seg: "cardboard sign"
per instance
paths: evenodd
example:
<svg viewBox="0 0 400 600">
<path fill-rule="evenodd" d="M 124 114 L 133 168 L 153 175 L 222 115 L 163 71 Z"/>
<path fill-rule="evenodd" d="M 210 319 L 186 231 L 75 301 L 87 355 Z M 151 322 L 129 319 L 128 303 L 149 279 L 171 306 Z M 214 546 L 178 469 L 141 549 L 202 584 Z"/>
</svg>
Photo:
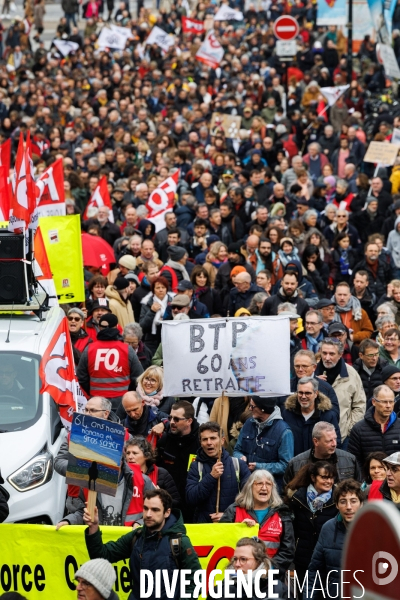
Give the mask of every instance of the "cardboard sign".
<svg viewBox="0 0 400 600">
<path fill-rule="evenodd" d="M 285 316 L 268 317 L 232 318 L 217 318 L 210 320 L 164 321 L 162 328 L 162 340 L 164 359 L 164 394 L 170 396 L 190 396 L 219 397 L 224 390 L 228 396 L 241 396 L 251 394 L 266 396 L 284 395 L 290 393 L 290 342 L 289 319 Z"/>
<path fill-rule="evenodd" d="M 235 139 L 239 137 L 239 131 L 241 127 L 241 116 L 236 116 L 225 114 L 213 113 L 211 123 L 211 131 L 215 128 L 222 128 L 225 136 L 227 138 Z"/>
<path fill-rule="evenodd" d="M 115 496 L 117 489 L 124 442 L 125 431 L 123 426 L 109 421 L 84 414 L 74 413 L 72 423 L 69 445 L 69 457 L 66 478 L 66 483 L 109 495 Z"/>
<path fill-rule="evenodd" d="M 393 144 L 382 142 L 378 142 L 372 141 L 369 146 L 363 160 L 370 163 L 379 163 L 377 164 L 392 166 L 395 162 L 399 151 L 399 147 Z"/>
</svg>

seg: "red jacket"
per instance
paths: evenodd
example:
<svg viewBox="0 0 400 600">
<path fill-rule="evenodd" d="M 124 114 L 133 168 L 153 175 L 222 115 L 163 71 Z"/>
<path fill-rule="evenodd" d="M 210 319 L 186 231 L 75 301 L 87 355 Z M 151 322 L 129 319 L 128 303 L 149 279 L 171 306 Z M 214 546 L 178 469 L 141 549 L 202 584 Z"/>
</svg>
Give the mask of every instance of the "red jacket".
<svg viewBox="0 0 400 600">
<path fill-rule="evenodd" d="M 90 380 L 90 394 L 93 396 L 103 396 L 107 398 L 117 397 L 121 396 L 128 391 L 130 383 L 130 367 L 128 351 L 128 345 L 121 341 L 97 341 L 89 345 L 88 350 L 88 368 Z"/>
</svg>

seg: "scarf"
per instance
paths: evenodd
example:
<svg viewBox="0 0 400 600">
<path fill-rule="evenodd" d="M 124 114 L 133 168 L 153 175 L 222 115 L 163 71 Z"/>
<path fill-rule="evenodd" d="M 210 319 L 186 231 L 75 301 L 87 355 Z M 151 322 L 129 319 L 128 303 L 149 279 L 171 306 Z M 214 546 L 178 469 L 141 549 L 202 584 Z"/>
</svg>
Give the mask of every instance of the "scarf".
<svg viewBox="0 0 400 600">
<path fill-rule="evenodd" d="M 292 252 L 289 254 L 284 253 L 282 249 L 278 250 L 278 255 L 280 259 L 283 266 L 284 268 L 290 262 L 292 262 L 299 259 L 298 251 L 295 247 Z"/>
<path fill-rule="evenodd" d="M 157 330 L 157 326 L 161 325 L 162 318 L 168 305 L 169 297 L 168 292 L 164 297 L 164 298 L 165 299 L 161 300 L 154 295 L 153 296 L 153 302 L 157 302 L 157 303 L 161 304 L 161 309 L 157 311 L 154 317 L 152 324 L 152 328 L 151 333 L 156 336 Z"/>
<path fill-rule="evenodd" d="M 145 401 L 145 404 L 154 407 L 158 407 L 160 403 L 164 396 L 163 393 L 163 388 L 160 390 L 150 394 L 151 395 L 146 395 L 140 383 L 138 383 L 137 386 L 136 391 L 139 395 L 141 399 Z"/>
<path fill-rule="evenodd" d="M 182 275 L 184 280 L 190 281 L 190 278 L 188 273 L 186 269 L 182 264 L 172 260 L 168 260 L 166 264 L 166 266 L 173 268 L 175 270 L 180 271 Z"/>
<path fill-rule="evenodd" d="M 194 293 L 196 298 L 199 299 L 199 297 L 202 293 L 206 293 L 208 290 L 209 289 L 208 286 L 203 286 L 205 287 L 198 287 L 195 291 Z"/>
<path fill-rule="evenodd" d="M 318 350 L 319 343 L 323 340 L 324 336 L 323 335 L 321 330 L 317 338 L 312 337 L 309 333 L 306 333 L 307 345 L 308 348 L 315 354 Z"/>
<path fill-rule="evenodd" d="M 341 322 L 340 314 L 342 314 L 347 312 L 352 311 L 353 319 L 357 321 L 361 320 L 362 316 L 362 310 L 360 301 L 356 297 L 352 296 L 346 306 L 342 307 L 338 306 L 336 302 L 334 295 L 332 298 L 335 304 L 335 316 L 333 320 L 336 322 Z"/>
<path fill-rule="evenodd" d="M 400 504 L 400 494 L 398 494 L 393 490 L 392 489 L 390 490 L 392 501 L 396 504 Z"/>
<path fill-rule="evenodd" d="M 318 511 L 318 510 L 322 510 L 324 504 L 329 501 L 332 495 L 332 489 L 325 493 L 319 494 L 315 488 L 311 483 L 307 488 L 307 502 L 310 509 L 314 513 Z"/>
</svg>

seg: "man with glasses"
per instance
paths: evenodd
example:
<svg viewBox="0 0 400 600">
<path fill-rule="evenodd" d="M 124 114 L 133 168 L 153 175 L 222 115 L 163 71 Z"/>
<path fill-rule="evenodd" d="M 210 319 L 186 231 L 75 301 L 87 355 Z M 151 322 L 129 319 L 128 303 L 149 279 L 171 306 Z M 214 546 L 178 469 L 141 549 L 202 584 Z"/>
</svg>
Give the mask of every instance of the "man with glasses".
<svg viewBox="0 0 400 600">
<path fill-rule="evenodd" d="M 302 345 L 303 349 L 310 350 L 315 353 L 317 353 L 320 342 L 324 339 L 325 335 L 323 325 L 322 315 L 316 310 L 311 310 L 306 313 L 305 320 L 305 337 L 302 341 Z"/>
<path fill-rule="evenodd" d="M 382 370 L 382 382 L 390 388 L 394 392 L 395 396 L 395 403 L 394 410 L 397 414 L 400 410 L 400 369 L 393 365 L 386 365 Z"/>
<path fill-rule="evenodd" d="M 319 380 L 312 377 L 303 377 L 298 381 L 297 388 L 297 392 L 287 398 L 285 405 L 282 411 L 282 416 L 285 422 L 289 425 L 294 437 L 294 455 L 297 455 L 312 448 L 312 431 L 316 423 L 322 421 L 330 423 L 334 426 L 336 433 L 338 442 L 340 445 L 340 434 L 337 416 L 332 409 L 332 405 L 328 397 L 323 394 L 319 391 Z"/>
<path fill-rule="evenodd" d="M 359 357 L 353 364 L 354 369 L 356 370 L 360 377 L 363 385 L 367 400 L 367 407 L 371 406 L 370 401 L 373 395 L 373 390 L 378 386 L 384 384 L 383 374 L 383 370 L 385 366 L 385 361 L 380 358 L 379 349 L 379 345 L 375 340 L 367 339 L 362 341 L 359 347 Z M 400 391 L 400 370 L 398 369 L 399 384 L 398 391 Z"/>
<path fill-rule="evenodd" d="M 372 401 L 372 406 L 367 411 L 364 418 L 353 426 L 351 430 L 348 447 L 348 451 L 353 454 L 356 458 L 360 467 L 362 467 L 369 453 L 374 452 L 381 451 L 388 455 L 400 447 L 400 422 L 394 410 L 395 396 L 392 390 L 386 385 L 379 385 L 374 391 Z"/>
<path fill-rule="evenodd" d="M 335 391 L 339 401 L 340 413 L 340 419 L 339 423 L 342 441 L 342 448 L 346 451 L 348 442 L 348 437 L 354 424 L 361 420 L 364 416 L 366 408 L 366 398 L 363 386 L 360 377 L 353 367 L 346 364 L 342 357 L 343 353 L 343 346 L 340 341 L 334 338 L 325 338 L 321 345 L 321 359 L 317 365 L 316 376 L 331 384 Z"/>
<path fill-rule="evenodd" d="M 109 561 L 100 558 L 91 560 L 83 564 L 75 574 L 77 596 L 77 600 L 118 600 L 118 596 L 112 589 L 116 579 L 116 573 Z"/>
<path fill-rule="evenodd" d="M 240 433 L 232 455 L 238 459 L 246 461 L 249 468 L 252 472 L 258 469 L 268 470 L 274 477 L 278 487 L 282 488 L 283 475 L 289 462 L 293 456 L 294 450 L 294 443 L 293 434 L 288 425 L 282 418 L 282 414 L 275 398 L 264 398 L 257 396 L 251 396 L 248 408 L 252 411 L 252 417 L 245 422 Z"/>
<path fill-rule="evenodd" d="M 199 440 L 199 424 L 195 418 L 195 414 L 193 406 L 190 402 L 183 400 L 172 405 L 170 415 L 168 415 L 169 427 L 168 426 L 157 443 L 158 456 L 157 461 L 157 465 L 166 469 L 172 477 L 178 489 L 181 498 L 185 498 L 186 494 L 186 485 L 188 470 L 191 460 L 195 458 L 200 445 Z M 182 512 L 185 522 L 193 522 L 194 508 L 183 505 Z"/>
<path fill-rule="evenodd" d="M 349 213 L 343 209 L 338 209 L 336 215 L 335 220 L 329 225 L 324 228 L 323 233 L 328 242 L 329 246 L 332 248 L 335 237 L 340 233 L 344 232 L 348 234 L 351 241 L 351 245 L 353 249 L 358 249 L 361 243 L 358 231 L 353 225 L 349 224 Z"/>
<path fill-rule="evenodd" d="M 369 489 L 368 500 L 379 500 L 383 499 L 395 503 L 396 507 L 400 510 L 400 453 L 399 451 L 392 454 L 383 460 L 387 469 L 386 481 L 373 481 Z"/>
<path fill-rule="evenodd" d="M 323 330 L 327 335 L 329 325 L 334 321 L 335 315 L 335 303 L 333 299 L 331 300 L 324 298 L 317 303 L 315 307 L 320 313 L 322 317 Z"/>
<path fill-rule="evenodd" d="M 358 346 L 356 346 L 351 338 L 352 337 L 347 327 L 343 323 L 334 321 L 328 328 L 328 336 L 339 340 L 342 344 L 344 349 L 343 354 L 343 358 L 347 365 L 353 366 L 353 364 L 359 357 L 359 351 Z"/>
</svg>

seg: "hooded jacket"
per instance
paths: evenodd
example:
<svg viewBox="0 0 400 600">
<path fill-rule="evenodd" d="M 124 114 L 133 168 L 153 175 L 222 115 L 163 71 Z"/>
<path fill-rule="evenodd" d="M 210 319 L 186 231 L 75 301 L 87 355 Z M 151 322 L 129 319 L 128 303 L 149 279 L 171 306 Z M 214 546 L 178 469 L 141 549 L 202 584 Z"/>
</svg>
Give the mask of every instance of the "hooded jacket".
<svg viewBox="0 0 400 600">
<path fill-rule="evenodd" d="M 395 264 L 397 268 L 400 268 L 400 232 L 398 231 L 398 227 L 400 224 L 400 215 L 395 221 L 394 229 L 390 232 L 387 241 L 387 249 L 392 255 Z"/>
<path fill-rule="evenodd" d="M 173 509 L 161 531 L 151 532 L 145 527 L 130 531 L 115 541 L 103 545 L 101 529 L 89 536 L 87 528 L 85 532 L 85 539 L 90 559 L 103 558 L 112 563 L 129 559 L 132 587 L 128 600 L 140 600 L 142 596 L 140 586 L 140 570 L 147 569 L 154 573 L 163 569 L 167 570 L 168 578 L 171 582 L 173 573 L 177 566 L 172 553 L 170 539 L 180 538 L 181 551 L 178 560 L 180 568 L 191 571 L 191 575 L 186 575 L 186 579 L 191 581 L 186 587 L 186 592 L 192 595 L 195 587 L 193 578 L 196 571 L 201 569 L 197 555 L 187 535 L 180 510 Z M 163 578 L 161 578 L 161 600 L 167 600 L 168 597 L 164 586 Z M 180 596 L 180 581 L 179 576 L 174 597 L 177 600 Z"/>
<path fill-rule="evenodd" d="M 209 458 L 204 450 L 200 449 L 194 462 L 192 462 L 188 473 L 186 487 L 186 499 L 187 503 L 196 507 L 194 521 L 197 523 L 211 523 L 210 514 L 215 513 L 217 496 L 218 480 L 211 475 L 211 471 L 218 458 Z M 238 482 L 234 463 L 229 453 L 223 448 L 221 458 L 225 470 L 220 478 L 220 492 L 219 511 L 224 512 L 235 500 L 236 496 L 246 482 L 251 473 L 245 461 L 238 460 L 239 472 L 239 480 Z M 202 475 L 200 480 L 199 463 L 202 463 Z"/>
<path fill-rule="evenodd" d="M 386 430 L 382 432 L 381 425 L 377 423 L 374 417 L 375 407 L 373 406 L 367 410 L 363 419 L 354 425 L 349 437 L 348 451 L 355 456 L 360 467 L 362 468 L 369 453 L 379 451 L 385 452 L 387 456 L 389 456 L 400 449 L 400 422 L 395 412 L 390 415 Z"/>
<path fill-rule="evenodd" d="M 131 303 L 128 298 L 126 303 L 121 297 L 117 290 L 116 291 L 112 285 L 107 286 L 105 293 L 109 301 L 109 307 L 112 313 L 117 316 L 119 324 L 122 328 L 131 323 L 135 321 L 132 307 Z"/>
<path fill-rule="evenodd" d="M 313 445 L 312 438 L 312 431 L 315 424 L 322 421 L 333 424 L 337 435 L 338 445 L 340 445 L 340 432 L 337 417 L 332 408 L 332 404 L 328 397 L 319 391 L 315 403 L 315 408 L 314 412 L 310 418 L 306 420 L 302 415 L 300 406 L 296 394 L 289 396 L 282 411 L 282 416 L 285 422 L 289 425 L 294 437 L 294 454 L 295 456 L 307 450 L 311 449 Z"/>
</svg>

